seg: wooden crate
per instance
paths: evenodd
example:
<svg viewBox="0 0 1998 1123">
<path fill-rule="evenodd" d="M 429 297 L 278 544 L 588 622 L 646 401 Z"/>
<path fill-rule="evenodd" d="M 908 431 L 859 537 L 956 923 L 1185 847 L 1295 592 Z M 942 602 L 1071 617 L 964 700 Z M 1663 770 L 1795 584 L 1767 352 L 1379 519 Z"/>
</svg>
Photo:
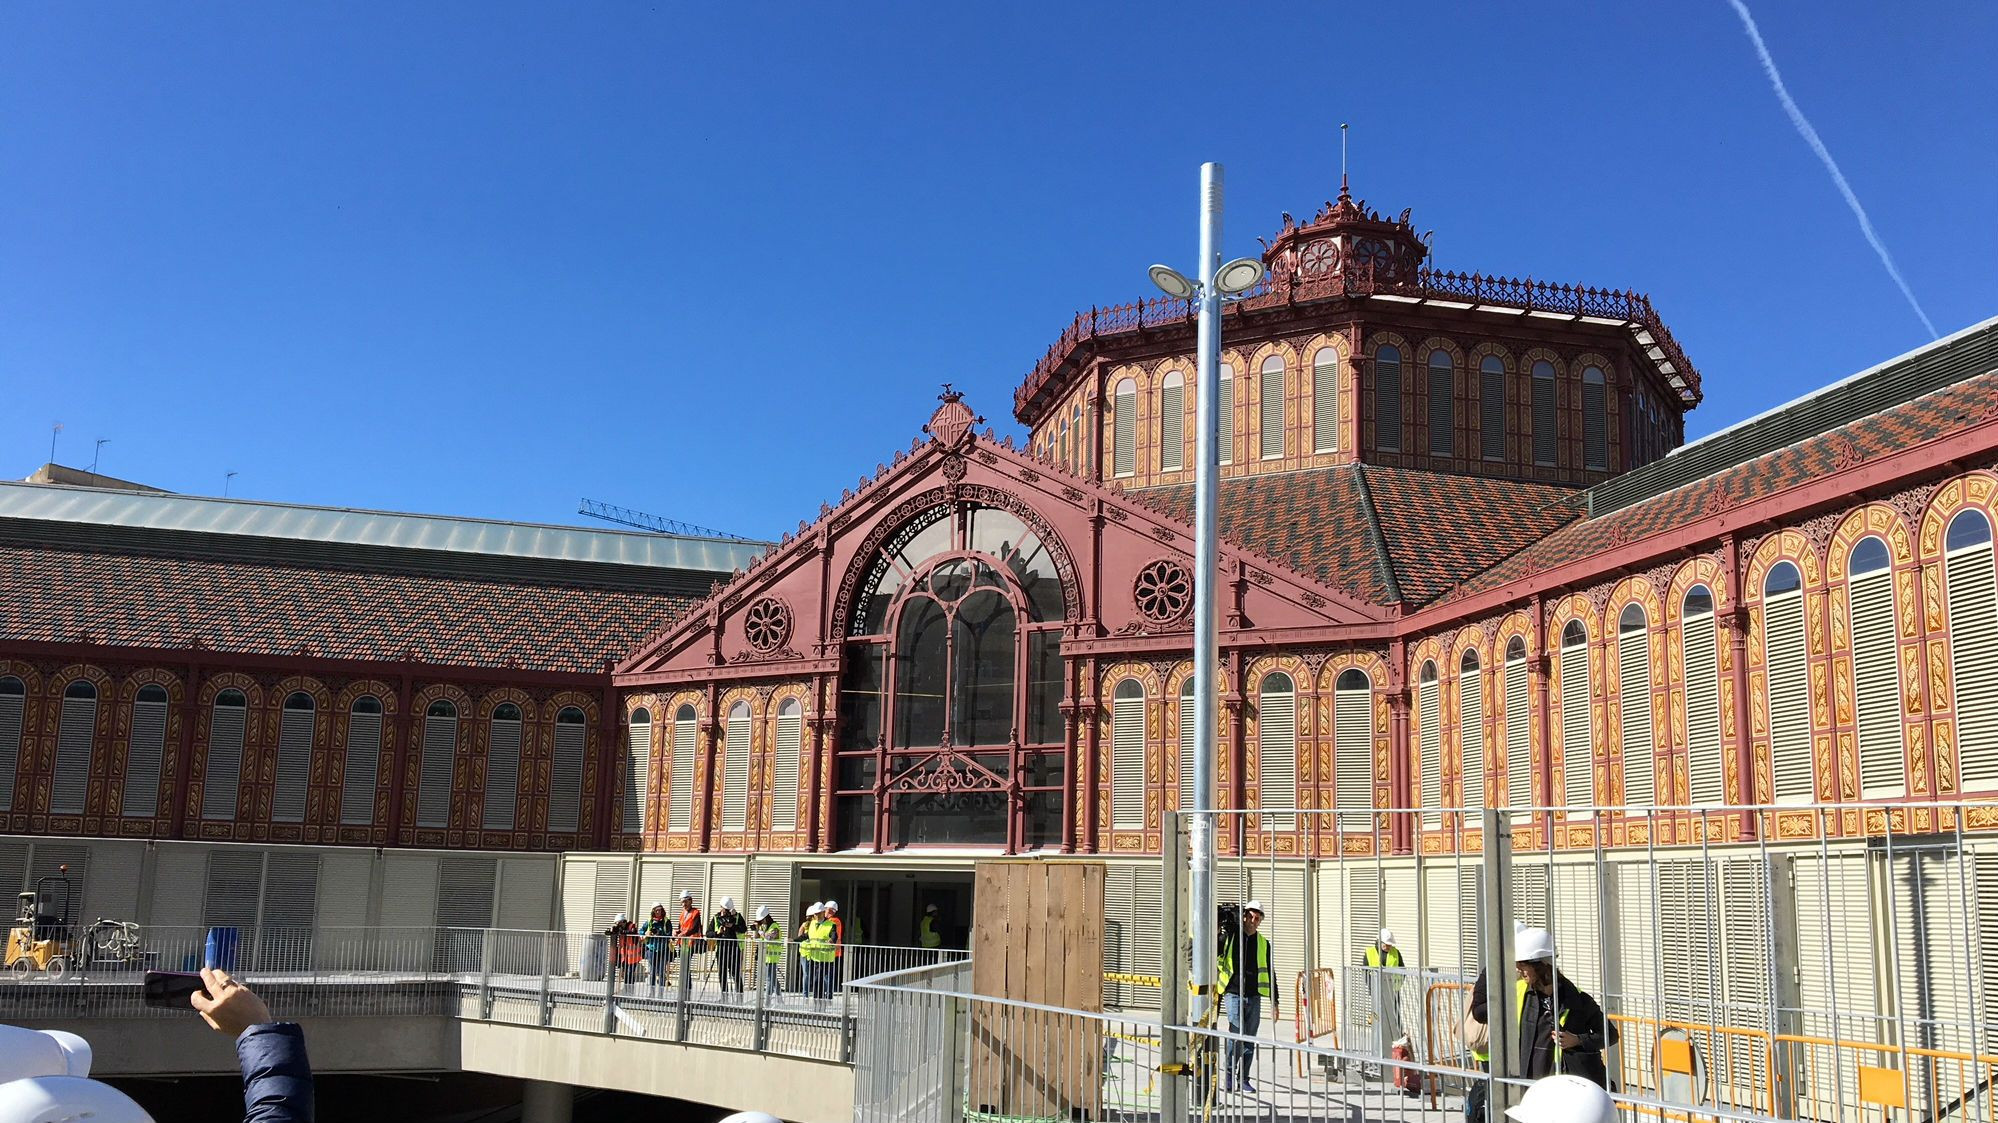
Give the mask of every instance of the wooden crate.
<svg viewBox="0 0 1998 1123">
<path fill-rule="evenodd" d="M 1078 1011 L 1101 1012 L 1105 866 L 1084 862 L 990 861 L 976 865 L 972 988 L 977 995 Z M 1095 1019 L 981 1004 L 976 1006 L 971 1028 L 968 1107 L 973 1111 L 1017 1118 L 1060 1120 L 1094 1119 L 1102 1117 L 1101 1090 L 1102 1024 Z"/>
</svg>

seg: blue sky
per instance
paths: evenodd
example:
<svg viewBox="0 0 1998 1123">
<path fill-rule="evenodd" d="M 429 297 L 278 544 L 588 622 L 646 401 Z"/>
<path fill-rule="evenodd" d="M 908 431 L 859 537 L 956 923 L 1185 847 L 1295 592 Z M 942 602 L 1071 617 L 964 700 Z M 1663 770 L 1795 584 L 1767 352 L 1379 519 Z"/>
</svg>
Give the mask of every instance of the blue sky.
<svg viewBox="0 0 1998 1123">
<path fill-rule="evenodd" d="M 1229 251 L 1248 254 L 1284 210 L 1306 214 L 1337 190 L 1339 121 L 1351 122 L 1355 193 L 1434 231 L 1439 265 L 1649 292 L 1706 380 L 1690 432 L 1700 435 L 1924 342 L 1928 336 L 1870 250 L 1827 175 L 1785 117 L 1731 8 L 1718 1 L 1643 5 L 993 5 L 13 4 L 0 15 L 0 474 L 18 479 L 46 458 L 51 421 L 65 422 L 57 459 L 81 465 L 104 436 L 103 471 L 183 491 L 218 493 L 227 470 L 250 498 L 569 522 L 582 495 L 762 537 L 793 526 L 916 435 L 945 379 L 1005 431 L 1012 388 L 1078 308 L 1142 296 L 1151 260 L 1191 266 L 1199 162 L 1227 165 Z M 1945 333 L 1998 312 L 1998 5 L 1751 4 L 1775 59 L 1934 322 Z"/>
</svg>

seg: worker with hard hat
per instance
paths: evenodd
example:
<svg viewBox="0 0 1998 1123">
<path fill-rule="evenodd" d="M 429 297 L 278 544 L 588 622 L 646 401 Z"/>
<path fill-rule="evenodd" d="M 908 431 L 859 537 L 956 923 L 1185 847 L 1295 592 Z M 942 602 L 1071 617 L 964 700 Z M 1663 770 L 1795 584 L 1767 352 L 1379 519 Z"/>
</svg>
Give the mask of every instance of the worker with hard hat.
<svg viewBox="0 0 1998 1123">
<path fill-rule="evenodd" d="M 91 1123 L 153 1123 L 148 1113 L 121 1091 L 88 1077 L 94 1057 L 88 1042 L 73 1033 L 0 1025 L 0 1123 L 42 1123 L 49 1120 L 87 1120 Z"/>
<path fill-rule="evenodd" d="M 840 915 L 838 902 L 832 898 L 824 902 L 822 919 L 830 928 L 830 944 L 832 949 L 833 965 L 826 975 L 824 981 L 827 999 L 843 984 L 843 973 L 849 966 L 844 960 L 847 937 L 846 923 Z"/>
<path fill-rule="evenodd" d="M 1263 1001 L 1269 1001 L 1273 1019 L 1281 1019 L 1279 990 L 1273 970 L 1273 950 L 1269 938 L 1260 931 L 1266 914 L 1259 900 L 1249 900 L 1240 906 L 1239 934 L 1225 941 L 1217 958 L 1216 975 L 1231 1033 L 1254 1039 L 1259 1032 Z M 1256 1048 L 1252 1041 L 1228 1040 L 1223 1089 L 1253 1095 L 1255 1090 L 1251 1077 Z"/>
<path fill-rule="evenodd" d="M 940 911 L 938 903 L 932 902 L 926 905 L 919 926 L 919 942 L 920 946 L 933 952 L 942 947 L 943 937 L 937 926 Z"/>
<path fill-rule="evenodd" d="M 663 989 L 669 982 L 669 967 L 672 960 L 671 949 L 673 926 L 663 902 L 655 902 L 647 919 L 639 925 L 638 932 L 644 944 L 644 955 L 649 971 L 649 987 L 655 991 Z"/>
<path fill-rule="evenodd" d="M 1514 1003 L 1518 1037 L 1510 1076 L 1536 1078 L 1565 1074 L 1601 1089 L 1608 1084 L 1603 1050 L 1616 1042 L 1616 1031 L 1607 1021 L 1597 1001 L 1557 971 L 1555 937 L 1545 928 L 1516 925 Z M 1474 1081 L 1466 1098 L 1466 1121 L 1481 1123 L 1486 1113 L 1487 1086 L 1484 1081 Z M 1473 988 L 1468 1017 L 1478 1023 L 1490 1023 L 1486 978 L 1481 974 Z M 1471 1054 L 1480 1067 L 1489 1067 L 1489 1051 L 1473 1049 Z"/>
<path fill-rule="evenodd" d="M 762 979 L 761 984 L 772 999 L 782 995 L 781 979 L 787 936 L 768 905 L 759 905 L 749 928 L 748 936 L 753 946 L 762 948 L 760 958 Z"/>
<path fill-rule="evenodd" d="M 696 906 L 691 890 L 683 890 L 679 896 L 680 912 L 676 924 L 676 942 L 678 953 L 684 955 L 702 955 L 708 950 L 705 942 L 702 911 Z"/>
<path fill-rule="evenodd" d="M 1402 1024 L 1400 1002 L 1402 976 L 1395 974 L 1406 965 L 1392 929 L 1384 927 L 1378 930 L 1377 939 L 1364 949 L 1363 960 L 1373 1004 L 1374 1051 L 1378 1056 L 1387 1057 L 1392 1043 L 1400 1037 Z"/>
<path fill-rule="evenodd" d="M 741 968 L 741 941 L 747 932 L 747 923 L 735 907 L 733 897 L 725 896 L 720 901 L 719 910 L 709 923 L 708 935 L 713 942 L 721 991 L 726 996 L 730 991 L 732 981 L 734 994 L 741 995 L 744 990 Z"/>
<path fill-rule="evenodd" d="M 835 970 L 835 926 L 827 916 L 824 902 L 815 902 L 807 911 L 800 953 L 805 965 L 807 995 L 816 1000 L 824 1001 L 830 998 L 832 977 Z"/>
<path fill-rule="evenodd" d="M 1537 1081 L 1529 1087 L 1517 1105 L 1506 1109 L 1505 1115 L 1516 1123 L 1617 1123 L 1616 1105 L 1605 1088 L 1580 1076 L 1572 1074 L 1556 1074 Z"/>
</svg>

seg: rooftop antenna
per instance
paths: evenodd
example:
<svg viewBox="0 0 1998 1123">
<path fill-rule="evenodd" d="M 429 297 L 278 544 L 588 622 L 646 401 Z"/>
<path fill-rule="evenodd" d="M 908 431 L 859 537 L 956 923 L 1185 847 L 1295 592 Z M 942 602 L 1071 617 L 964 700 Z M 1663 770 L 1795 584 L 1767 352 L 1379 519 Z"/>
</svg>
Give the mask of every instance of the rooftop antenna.
<svg viewBox="0 0 1998 1123">
<path fill-rule="evenodd" d="M 229 497 L 232 481 L 239 473 L 233 470 L 225 473 L 225 484 L 223 496 L 225 498 Z"/>
<path fill-rule="evenodd" d="M 1341 132 L 1341 195 L 1348 194 L 1348 167 L 1347 156 L 1348 124 L 1342 122 L 1339 127 Z"/>
<path fill-rule="evenodd" d="M 101 450 L 103 445 L 110 442 L 110 438 L 96 438 L 94 452 L 89 472 L 94 486 L 96 482 L 97 471 L 101 456 Z"/>
<path fill-rule="evenodd" d="M 50 464 L 55 463 L 56 445 L 57 438 L 63 428 L 63 424 L 58 421 L 53 423 L 49 459 Z"/>
</svg>

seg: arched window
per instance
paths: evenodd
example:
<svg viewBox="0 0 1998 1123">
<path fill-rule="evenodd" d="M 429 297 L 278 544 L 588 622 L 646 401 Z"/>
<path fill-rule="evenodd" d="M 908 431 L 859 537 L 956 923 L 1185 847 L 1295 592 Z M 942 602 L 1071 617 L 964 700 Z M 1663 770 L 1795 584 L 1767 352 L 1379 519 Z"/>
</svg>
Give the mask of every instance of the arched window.
<svg viewBox="0 0 1998 1123">
<path fill-rule="evenodd" d="M 1558 459 L 1558 416 L 1555 367 L 1545 359 L 1533 362 L 1531 372 L 1532 440 L 1535 464 L 1541 466 L 1554 466 Z"/>
<path fill-rule="evenodd" d="M 1189 676 L 1182 684 L 1178 702 L 1178 721 L 1179 739 L 1178 762 L 1178 808 L 1184 810 L 1194 807 L 1194 756 L 1197 726 L 1193 678 Z"/>
<path fill-rule="evenodd" d="M 567 706 L 556 715 L 548 797 L 548 828 L 551 832 L 572 833 L 579 829 L 584 757 L 586 746 L 586 716 L 580 707 Z M 650 743 L 651 712 L 642 708 L 631 716 L 634 724 L 643 712 L 646 729 L 645 742 Z"/>
<path fill-rule="evenodd" d="M 16 676 L 0 677 L 0 811 L 11 810 L 19 771 L 19 762 L 25 718 L 26 684 Z"/>
<path fill-rule="evenodd" d="M 304 821 L 316 719 L 316 704 L 311 694 L 295 690 L 285 698 L 282 708 L 278 741 L 276 778 L 272 796 L 271 815 L 273 822 L 294 823 Z"/>
<path fill-rule="evenodd" d="M 1112 698 L 1111 770 L 1112 790 L 1112 828 L 1119 830 L 1142 830 L 1145 825 L 1145 696 L 1141 683 L 1128 678 L 1117 683 Z"/>
<path fill-rule="evenodd" d="M 1564 805 L 1581 810 L 1569 813 L 1588 818 L 1595 802 L 1590 688 L 1586 629 L 1580 621 L 1571 620 L 1564 628 L 1561 638 L 1558 672 L 1561 707 L 1561 727 Z"/>
<path fill-rule="evenodd" d="M 860 579 L 842 660 L 835 814 L 841 845 L 1004 844 L 1016 848 L 1058 840 L 1064 769 L 1061 705 L 1063 686 L 1059 644 L 1067 604 L 1051 547 L 1017 515 L 975 503 L 941 504 L 915 516 L 887 539 Z M 1008 794 L 1014 775 L 1021 778 L 1026 806 L 1022 812 Z"/>
<path fill-rule="evenodd" d="M 1260 372 L 1259 401 L 1259 426 L 1260 454 L 1262 459 L 1279 459 L 1285 454 L 1285 374 L 1283 358 L 1273 355 L 1265 359 Z"/>
<path fill-rule="evenodd" d="M 1072 454 L 1070 435 L 1069 420 L 1066 416 L 1060 419 L 1058 444 L 1060 461 L 1072 474 L 1077 472 L 1076 460 Z"/>
<path fill-rule="evenodd" d="M 1768 715 L 1770 764 L 1776 802 L 1809 802 L 1815 796 L 1811 755 L 1810 707 L 1803 595 L 1799 570 L 1786 560 L 1771 567 L 1765 580 L 1762 636 L 1765 673 L 1765 703 Z"/>
<path fill-rule="evenodd" d="M 523 730 L 522 710 L 511 702 L 496 706 L 489 720 L 487 761 L 482 820 L 482 827 L 487 830 L 511 830 L 516 826 L 519 785 L 519 769 Z"/>
<path fill-rule="evenodd" d="M 383 706 L 379 698 L 371 695 L 360 695 L 352 702 L 348 716 L 344 753 L 341 822 L 347 825 L 368 825 L 375 821 L 378 770 L 383 731 Z"/>
<path fill-rule="evenodd" d="M 1340 674 L 1335 682 L 1334 696 L 1335 806 L 1341 812 L 1353 811 L 1372 812 L 1375 800 L 1374 741 L 1372 683 L 1368 676 L 1358 669 L 1348 669 Z M 1341 829 L 1371 829 L 1370 820 L 1340 816 Z"/>
<path fill-rule="evenodd" d="M 693 792 L 698 720 L 695 707 L 683 704 L 676 712 L 668 774 L 668 829 L 672 831 L 687 831 L 692 829 Z M 637 812 L 627 804 L 626 816 L 636 819 L 642 812 L 642 802 Z"/>
<path fill-rule="evenodd" d="M 1621 707 L 1620 735 L 1623 770 L 1623 806 L 1643 809 L 1657 802 L 1655 745 L 1652 718 L 1652 678 L 1647 617 L 1638 604 L 1627 605 L 1619 617 L 1617 643 L 1617 689 Z"/>
<path fill-rule="evenodd" d="M 1376 396 L 1375 417 L 1376 446 L 1383 451 L 1399 451 L 1401 447 L 1401 353 L 1394 345 L 1382 345 L 1375 353 L 1374 367 Z"/>
<path fill-rule="evenodd" d="M 1218 464 L 1229 464 L 1233 462 L 1235 449 L 1235 419 L 1234 374 L 1232 364 L 1223 363 L 1220 367 L 1217 382 L 1217 424 Z"/>
<path fill-rule="evenodd" d="M 1125 379 L 1116 385 L 1113 397 L 1113 473 L 1118 478 L 1135 475 L 1137 422 L 1137 401 L 1135 380 Z"/>
<path fill-rule="evenodd" d="M 1582 383 L 1582 401 L 1585 465 L 1589 470 L 1602 470 L 1608 468 L 1608 416 L 1606 379 L 1602 368 L 1590 364 L 1584 371 Z"/>
<path fill-rule="evenodd" d="M 1998 786 L 1998 578 L 1994 577 L 1993 537 L 1991 524 L 1979 510 L 1963 510 L 1948 525 L 1945 541 L 1945 581 L 1960 781 L 1959 792 L 1984 791 Z M 0 732 L 0 754 L 5 752 L 4 734 Z"/>
<path fill-rule="evenodd" d="M 1185 396 L 1184 377 L 1179 371 L 1171 371 L 1164 377 L 1160 392 L 1160 407 L 1159 468 L 1163 471 L 1175 471 L 1183 469 L 1185 461 Z"/>
<path fill-rule="evenodd" d="M 79 815 L 83 813 L 88 785 L 98 700 L 97 689 L 89 681 L 78 679 L 65 688 L 60 719 L 53 781 L 49 809 L 54 814 Z"/>
<path fill-rule="evenodd" d="M 157 684 L 147 684 L 139 689 L 132 704 L 131 728 L 120 812 L 125 817 L 153 817 L 159 813 L 159 791 L 170 696 L 165 688 Z M 5 753 L 4 730 L 0 730 L 0 755 Z"/>
<path fill-rule="evenodd" d="M 1686 715 L 1686 749 L 1690 799 L 1694 806 L 1709 807 L 1722 804 L 1725 798 L 1721 735 L 1717 621 L 1713 595 L 1706 585 L 1695 585 L 1688 589 L 1682 604 L 1681 622 L 1682 692 Z"/>
<path fill-rule="evenodd" d="M 1848 566 L 1848 595 L 1861 792 L 1864 798 L 1901 796 L 1906 792 L 1901 713 L 1901 689 L 1895 618 L 1895 597 L 1888 548 L 1881 538 L 1869 535 L 1853 545 Z"/>
<path fill-rule="evenodd" d="M 1428 357 L 1428 411 L 1429 451 L 1432 456 L 1454 456 L 1455 391 L 1454 368 L 1451 354 L 1439 348 L 1430 351 Z"/>
<path fill-rule="evenodd" d="M 229 820 L 236 816 L 242 757 L 247 723 L 247 703 L 245 694 L 230 688 L 217 694 L 211 708 L 202 804 L 202 818 L 206 820 Z"/>
<path fill-rule="evenodd" d="M 1417 692 L 1418 748 L 1418 772 L 1420 780 L 1419 804 L 1423 810 L 1422 821 L 1425 826 L 1439 826 L 1441 821 L 1440 809 L 1442 802 L 1441 769 L 1441 724 L 1440 685 L 1436 663 L 1429 661 L 1423 664 L 1419 672 Z"/>
<path fill-rule="evenodd" d="M 645 813 L 651 794 L 649 790 L 650 768 L 653 749 L 653 730 L 654 716 L 649 708 L 641 706 L 633 710 L 628 719 L 624 766 L 625 776 L 620 832 L 628 834 L 642 833 L 645 827 Z M 675 783 L 674 790 L 677 796 L 680 785 Z"/>
<path fill-rule="evenodd" d="M 1531 765 L 1529 678 L 1525 643 L 1521 637 L 1514 636 L 1506 649 L 1504 672 L 1504 692 L 1507 788 L 1507 804 L 1514 809 L 1533 807 L 1537 799 Z"/>
<path fill-rule="evenodd" d="M 772 796 L 772 816 L 771 829 L 778 831 L 792 831 L 798 828 L 798 803 L 802 754 L 802 708 L 797 698 L 786 698 L 779 704 L 774 729 L 774 775 L 770 784 Z"/>
<path fill-rule="evenodd" d="M 1338 451 L 1338 403 L 1340 372 L 1339 354 L 1335 348 L 1323 347 L 1314 353 L 1312 361 L 1313 409 L 1313 446 L 1316 453 L 1328 453 Z"/>
<path fill-rule="evenodd" d="M 1289 675 L 1273 671 L 1262 680 L 1258 706 L 1258 738 L 1260 769 L 1260 807 L 1288 809 L 1297 806 L 1297 749 L 1294 684 Z M 1267 830 L 1288 830 L 1295 826 L 1295 813 L 1286 810 L 1262 815 L 1262 826 Z"/>
<path fill-rule="evenodd" d="M 1085 426 L 1083 407 L 1080 401 L 1073 407 L 1070 426 L 1073 437 L 1072 454 L 1069 458 L 1069 470 L 1073 473 L 1080 474 L 1092 479 L 1097 477 L 1100 467 L 1092 460 L 1093 446 L 1093 430 Z"/>
<path fill-rule="evenodd" d="M 431 703 L 426 712 L 421 745 L 417 826 L 424 828 L 442 828 L 448 826 L 459 713 L 452 702 L 440 699 Z"/>
<path fill-rule="evenodd" d="M 746 701 L 737 701 L 728 712 L 725 732 L 721 826 L 724 831 L 739 832 L 747 829 L 748 815 L 748 792 L 752 736 L 750 707 Z"/>
<path fill-rule="evenodd" d="M 1485 806 L 1485 760 L 1483 683 L 1479 659 L 1475 651 L 1465 650 L 1460 663 L 1458 698 L 1459 702 L 1458 747 L 1461 782 L 1461 804 L 1466 810 L 1479 809 Z"/>
<path fill-rule="evenodd" d="M 1503 460 L 1506 454 L 1505 431 L 1506 391 L 1504 365 L 1499 356 L 1488 354 L 1480 361 L 1480 433 L 1481 454 L 1485 460 Z"/>
</svg>

